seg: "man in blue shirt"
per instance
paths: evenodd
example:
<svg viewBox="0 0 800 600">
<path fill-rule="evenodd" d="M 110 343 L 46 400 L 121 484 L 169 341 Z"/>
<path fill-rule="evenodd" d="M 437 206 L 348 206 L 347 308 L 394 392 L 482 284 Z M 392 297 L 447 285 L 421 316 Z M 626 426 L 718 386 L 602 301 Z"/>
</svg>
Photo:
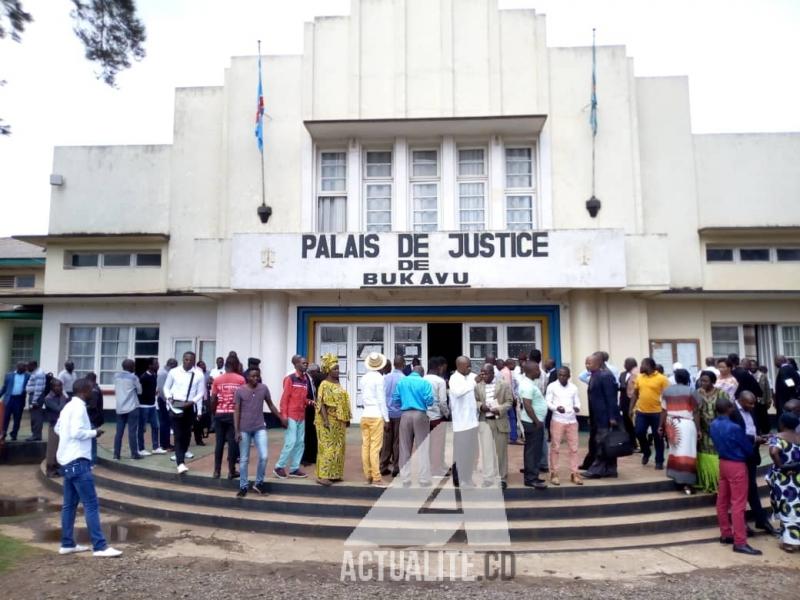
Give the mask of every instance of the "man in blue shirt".
<svg viewBox="0 0 800 600">
<path fill-rule="evenodd" d="M 393 401 L 394 392 L 398 382 L 405 377 L 403 370 L 405 366 L 405 359 L 401 354 L 393 359 L 393 370 L 384 376 L 384 389 L 390 422 L 384 426 L 384 438 L 380 461 L 381 475 L 386 476 L 391 475 L 395 478 L 399 472 L 399 432 L 401 415 L 400 404 Z"/>
<path fill-rule="evenodd" d="M 16 370 L 9 373 L 5 376 L 2 388 L 0 388 L 0 398 L 5 404 L 2 426 L 0 437 L 5 438 L 12 415 L 14 419 L 13 429 L 10 433 L 11 441 L 16 441 L 23 414 L 25 404 L 26 388 L 30 375 L 26 369 L 26 363 L 20 362 L 16 365 Z"/>
<path fill-rule="evenodd" d="M 718 521 L 721 533 L 720 544 L 733 544 L 733 552 L 751 555 L 761 555 L 762 551 L 752 548 L 747 541 L 747 530 L 745 516 L 748 488 L 747 461 L 753 451 L 753 444 L 747 437 L 744 430 L 730 419 L 730 415 L 735 410 L 733 404 L 727 398 L 717 400 L 715 407 L 718 417 L 711 423 L 710 434 L 719 457 L 720 467 L 720 476 L 719 489 L 716 506 Z"/>
<path fill-rule="evenodd" d="M 434 398 L 433 388 L 430 382 L 423 379 L 424 369 L 417 364 L 412 371 L 410 375 L 402 379 L 397 383 L 392 397 L 394 405 L 400 404 L 401 415 L 399 432 L 400 436 L 400 471 L 404 487 L 410 486 L 411 467 L 410 460 L 415 441 L 417 447 L 416 458 L 420 488 L 431 486 L 430 461 L 427 439 L 430 429 L 430 423 L 427 414 L 427 409 L 433 404 Z"/>
</svg>

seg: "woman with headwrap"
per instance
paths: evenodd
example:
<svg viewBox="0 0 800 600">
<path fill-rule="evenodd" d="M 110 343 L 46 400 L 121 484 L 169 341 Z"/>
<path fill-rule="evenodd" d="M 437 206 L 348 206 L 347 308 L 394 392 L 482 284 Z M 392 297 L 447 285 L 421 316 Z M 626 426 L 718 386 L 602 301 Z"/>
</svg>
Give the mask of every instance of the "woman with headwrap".
<svg viewBox="0 0 800 600">
<path fill-rule="evenodd" d="M 316 465 L 317 483 L 328 487 L 334 482 L 343 480 L 346 428 L 351 418 L 349 395 L 339 382 L 339 371 L 338 356 L 329 353 L 322 356 L 321 369 L 326 378 L 318 387 L 315 423 L 318 440 L 318 449 Z"/>
<path fill-rule="evenodd" d="M 773 465 L 766 478 L 770 488 L 771 502 L 774 514 L 781 522 L 781 548 L 788 552 L 800 552 L 800 434 L 796 430 L 800 424 L 800 419 L 793 413 L 786 412 L 780 415 L 778 425 L 779 433 L 770 437 L 769 450 Z"/>
<path fill-rule="evenodd" d="M 717 376 L 711 371 L 701 371 L 698 380 L 699 386 L 693 393 L 697 406 L 699 421 L 699 436 L 697 446 L 696 466 L 697 472 L 697 488 L 709 493 L 717 493 L 720 475 L 719 468 L 719 458 L 710 435 L 710 425 L 716 417 L 715 406 L 717 400 L 721 398 L 728 398 L 726 392 L 716 386 Z"/>
</svg>

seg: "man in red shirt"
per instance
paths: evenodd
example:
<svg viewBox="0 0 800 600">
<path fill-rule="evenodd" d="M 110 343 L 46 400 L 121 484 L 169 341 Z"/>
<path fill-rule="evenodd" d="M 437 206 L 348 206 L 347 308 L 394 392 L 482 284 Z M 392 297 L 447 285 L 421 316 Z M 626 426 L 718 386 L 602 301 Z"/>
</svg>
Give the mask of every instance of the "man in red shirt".
<svg viewBox="0 0 800 600">
<path fill-rule="evenodd" d="M 238 454 L 235 436 L 234 415 L 235 402 L 234 397 L 236 390 L 246 383 L 243 376 L 236 372 L 238 362 L 233 358 L 229 357 L 225 363 L 225 373 L 214 378 L 211 391 L 211 412 L 214 416 L 215 444 L 215 455 L 214 478 L 219 478 L 220 474 L 224 445 L 228 443 L 228 478 L 233 479 L 239 476 L 235 469 L 235 462 Z"/>
<path fill-rule="evenodd" d="M 280 407 L 281 415 L 287 420 L 287 424 L 282 451 L 274 469 L 274 474 L 279 478 L 293 477 L 298 478 L 304 478 L 308 476 L 299 468 L 305 445 L 305 414 L 306 406 L 313 401 L 313 393 L 307 373 L 307 360 L 303 357 L 299 357 L 294 361 L 295 371 L 284 378 Z"/>
</svg>

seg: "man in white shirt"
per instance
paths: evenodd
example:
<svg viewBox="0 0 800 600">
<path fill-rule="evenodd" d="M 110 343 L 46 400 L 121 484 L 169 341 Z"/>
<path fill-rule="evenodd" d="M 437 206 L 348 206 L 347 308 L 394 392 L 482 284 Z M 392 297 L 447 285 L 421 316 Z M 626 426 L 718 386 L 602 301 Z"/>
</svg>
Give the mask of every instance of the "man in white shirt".
<svg viewBox="0 0 800 600">
<path fill-rule="evenodd" d="M 195 366 L 196 356 L 194 352 L 188 351 L 183 354 L 182 365 L 171 369 L 165 382 L 163 393 L 172 414 L 172 423 L 174 431 L 176 452 L 175 457 L 178 474 L 186 473 L 188 469 L 185 464 L 185 459 L 191 438 L 194 415 L 194 406 L 202 402 L 205 396 L 205 380 L 203 372 Z"/>
<path fill-rule="evenodd" d="M 465 356 L 461 356 L 456 359 L 456 370 L 449 379 L 449 391 L 452 426 L 454 434 L 454 455 L 455 463 L 453 471 L 454 484 L 458 487 L 474 487 L 472 476 L 478 443 L 478 427 L 477 408 L 475 398 L 476 375 L 470 372 L 470 360 Z"/>
<path fill-rule="evenodd" d="M 561 367 L 557 372 L 557 380 L 547 386 L 546 397 L 547 406 L 552 415 L 550 427 L 551 440 L 550 445 L 550 482 L 554 485 L 561 485 L 558 475 L 559 461 L 559 450 L 563 437 L 566 436 L 569 451 L 570 479 L 575 484 L 581 486 L 583 482 L 578 471 L 578 426 L 577 415 L 580 411 L 580 402 L 577 387 L 569 381 L 571 372 L 568 367 Z"/>
<path fill-rule="evenodd" d="M 74 370 L 74 364 L 71 360 L 64 363 L 64 369 L 58 374 L 58 378 L 62 381 L 64 393 L 69 397 L 71 397 L 73 393 L 73 386 L 78 377 Z"/>
<path fill-rule="evenodd" d="M 367 373 L 361 377 L 361 398 L 364 406 L 360 424 L 362 435 L 362 466 L 365 478 L 367 483 L 377 487 L 387 487 L 381 478 L 380 467 L 380 454 L 383 443 L 384 427 L 389 424 L 388 410 L 386 404 L 383 377 L 380 372 L 386 366 L 388 361 L 383 354 L 373 352 L 368 355 L 364 362 Z"/>
<path fill-rule="evenodd" d="M 439 478 L 446 476 L 447 470 L 444 459 L 446 436 L 446 427 L 441 426 L 444 421 L 451 413 L 447 401 L 447 385 L 441 375 L 446 365 L 446 360 L 441 357 L 431 357 L 428 363 L 428 373 L 422 378 L 431 384 L 434 394 L 434 403 L 426 410 L 430 421 L 430 457 L 432 477 Z"/>
<path fill-rule="evenodd" d="M 88 547 L 76 544 L 73 536 L 76 511 L 79 503 L 83 503 L 86 523 L 92 542 L 93 555 L 97 557 L 112 557 L 121 556 L 121 552 L 109 546 L 103 534 L 99 514 L 99 507 L 91 467 L 91 456 L 92 440 L 102 434 L 103 430 L 91 428 L 86 406 L 92 394 L 92 385 L 87 379 L 79 379 L 73 383 L 74 396 L 64 407 L 55 426 L 55 431 L 59 439 L 57 457 L 64 478 L 63 493 L 61 546 L 58 554 L 63 555 L 89 551 Z"/>
<path fill-rule="evenodd" d="M 225 361 L 223 357 L 217 357 L 215 362 L 216 366 L 210 370 L 209 375 L 210 382 L 213 382 L 214 378 L 225 373 L 225 369 L 224 367 Z"/>
</svg>

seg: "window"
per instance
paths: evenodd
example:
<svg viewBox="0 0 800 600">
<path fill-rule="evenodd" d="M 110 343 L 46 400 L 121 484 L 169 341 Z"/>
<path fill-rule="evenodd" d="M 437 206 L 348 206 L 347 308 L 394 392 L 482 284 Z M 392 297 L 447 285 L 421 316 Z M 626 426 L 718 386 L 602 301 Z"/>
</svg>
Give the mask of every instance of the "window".
<svg viewBox="0 0 800 600">
<path fill-rule="evenodd" d="M 800 261 L 800 248 L 777 248 L 776 252 L 777 256 L 777 261 L 781 262 L 786 261 Z"/>
<path fill-rule="evenodd" d="M 712 337 L 712 352 L 713 356 L 718 358 L 725 357 L 732 353 L 741 354 L 741 345 L 740 327 L 737 325 L 712 325 L 711 329 Z"/>
<path fill-rule="evenodd" d="M 73 267 L 97 267 L 99 264 L 99 254 L 95 253 L 72 253 L 70 262 L 68 263 Z"/>
<path fill-rule="evenodd" d="M 506 335 L 507 343 L 505 347 L 507 357 L 517 358 L 521 352 L 530 355 L 531 351 L 537 348 L 537 341 L 536 328 L 532 325 L 506 326 Z"/>
<path fill-rule="evenodd" d="M 510 195 L 506 197 L 506 228 L 509 230 L 529 230 L 533 229 L 533 198 L 529 195 L 520 196 L 514 195 Z"/>
<path fill-rule="evenodd" d="M 438 150 L 411 150 L 411 193 L 412 199 L 411 214 L 412 230 L 417 231 L 438 231 L 439 223 L 438 198 L 439 187 Z"/>
<path fill-rule="evenodd" d="M 498 352 L 498 326 L 468 326 L 469 343 L 468 347 L 472 370 L 476 372 L 482 368 L 486 356 L 490 354 L 497 356 Z"/>
<path fill-rule="evenodd" d="M 137 252 L 133 251 L 109 251 L 88 253 L 84 252 L 74 252 L 66 254 L 67 259 L 65 265 L 75 268 L 94 267 L 110 268 L 129 267 L 161 267 L 161 250 Z"/>
<path fill-rule="evenodd" d="M 740 260 L 743 261 L 763 261 L 768 262 L 770 259 L 770 252 L 769 248 L 743 248 L 739 250 Z"/>
<path fill-rule="evenodd" d="M 10 363 L 7 368 L 14 370 L 18 362 L 28 362 L 36 357 L 34 356 L 35 342 L 35 334 L 24 332 L 14 331 L 12 335 L 10 354 Z"/>
<path fill-rule="evenodd" d="M 707 262 L 732 262 L 734 258 L 732 248 L 718 248 L 706 247 L 706 258 Z"/>
<path fill-rule="evenodd" d="M 127 358 L 135 359 L 138 367 L 146 358 L 159 355 L 159 326 L 151 326 L 109 325 L 111 326 L 69 326 L 67 334 L 67 359 L 74 362 L 76 371 L 81 378 L 91 371 L 98 373 L 98 383 L 102 385 L 112 385 L 115 373 L 121 371 L 121 362 Z"/>
<path fill-rule="evenodd" d="M 366 151 L 366 162 L 365 178 L 390 179 L 392 176 L 392 151 Z"/>
<path fill-rule="evenodd" d="M 329 191 L 342 192 L 346 191 L 346 152 L 321 152 L 320 191 Z"/>
<path fill-rule="evenodd" d="M 391 231 L 391 184 L 366 184 L 366 230 L 372 232 L 380 232 Z"/>
<path fill-rule="evenodd" d="M 0 289 L 25 288 L 33 288 L 35 285 L 35 275 L 31 274 L 24 275 L 19 275 L 15 276 L 11 275 L 5 276 L 0 276 Z"/>
<path fill-rule="evenodd" d="M 505 152 L 505 208 L 506 230 L 532 230 L 535 224 L 534 211 L 535 185 L 533 163 L 534 152 L 532 147 L 506 147 Z"/>
<path fill-rule="evenodd" d="M 683 365 L 684 369 L 688 370 L 693 377 L 699 372 L 699 340 L 650 340 L 650 355 L 657 364 L 661 364 L 664 367 L 665 375 L 669 376 L 673 374 L 673 364 L 678 361 Z"/>
<path fill-rule="evenodd" d="M 198 344 L 199 351 L 197 359 L 205 362 L 209 370 L 215 367 L 216 351 L 216 344 L 215 340 L 200 340 Z"/>
<path fill-rule="evenodd" d="M 364 229 L 371 232 L 385 232 L 392 230 L 392 151 L 365 151 L 365 180 Z"/>
<path fill-rule="evenodd" d="M 184 353 L 189 352 L 194 352 L 194 339 L 175 339 L 173 347 L 174 349 L 173 355 L 177 360 L 180 365 Z"/>
<path fill-rule="evenodd" d="M 486 222 L 485 200 L 487 183 L 486 178 L 485 149 L 458 149 L 458 195 L 459 203 L 458 222 L 461 230 L 485 230 Z"/>
<path fill-rule="evenodd" d="M 104 253 L 102 256 L 102 261 L 103 267 L 127 267 L 131 266 L 131 253 Z"/>
<path fill-rule="evenodd" d="M 320 152 L 320 172 L 319 189 L 317 205 L 317 229 L 321 232 L 337 233 L 346 231 L 347 223 L 346 215 L 347 205 L 347 183 L 346 179 L 347 175 L 346 152 Z"/>
<path fill-rule="evenodd" d="M 800 325 L 785 325 L 780 327 L 782 346 L 782 352 L 786 357 L 793 358 L 796 360 L 800 360 Z"/>
<path fill-rule="evenodd" d="M 15 281 L 15 288 L 33 288 L 35 285 L 35 275 L 30 274 L 28 275 L 20 275 L 16 276 Z"/>
<path fill-rule="evenodd" d="M 140 253 L 136 254 L 136 267 L 161 267 L 161 253 L 159 252 L 157 253 Z"/>
<path fill-rule="evenodd" d="M 521 148 L 506 148 L 505 154 L 506 162 L 506 188 L 512 189 L 521 188 L 525 189 L 529 188 L 533 188 L 533 154 L 531 146 Z"/>
<path fill-rule="evenodd" d="M 438 154 L 436 150 L 414 150 L 412 153 L 412 178 L 434 178 L 438 177 Z"/>
<path fill-rule="evenodd" d="M 346 231 L 346 197 L 319 197 L 318 202 L 318 232 L 337 233 Z"/>
</svg>

